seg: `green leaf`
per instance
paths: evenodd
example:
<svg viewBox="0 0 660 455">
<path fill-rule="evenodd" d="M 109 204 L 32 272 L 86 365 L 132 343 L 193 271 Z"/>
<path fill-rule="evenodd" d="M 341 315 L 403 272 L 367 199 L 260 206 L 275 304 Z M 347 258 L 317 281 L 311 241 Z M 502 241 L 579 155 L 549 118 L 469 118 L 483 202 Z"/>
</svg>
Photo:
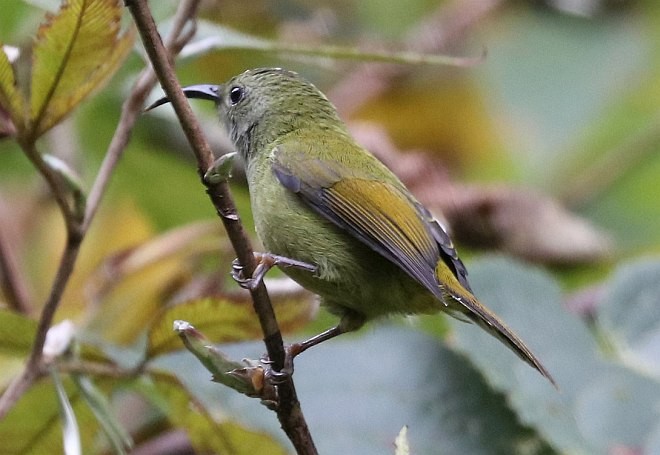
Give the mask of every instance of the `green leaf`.
<svg viewBox="0 0 660 455">
<path fill-rule="evenodd" d="M 132 438 L 117 420 L 111 409 L 111 405 L 101 390 L 98 389 L 89 377 L 80 375 L 73 375 L 72 378 L 80 390 L 85 401 L 96 417 L 112 446 L 115 454 L 123 455 L 127 453 L 126 449 L 130 449 L 133 444 Z"/>
<path fill-rule="evenodd" d="M 255 453 L 282 454 L 287 453 L 282 446 L 270 437 L 255 431 L 248 430 L 231 421 L 216 422 L 200 402 L 195 401 L 185 387 L 171 375 L 164 373 L 154 374 L 153 392 L 158 398 L 152 401 L 155 405 L 159 406 L 175 426 L 185 429 L 197 453 L 224 453 L 236 455 L 251 455 Z"/>
<path fill-rule="evenodd" d="M 656 259 L 649 259 L 620 266 L 607 286 L 602 304 L 598 306 L 598 320 L 618 357 L 628 364 L 652 371 L 660 378 L 660 271 L 660 262 Z"/>
<path fill-rule="evenodd" d="M 498 314 L 509 327 L 515 331 L 546 366 L 557 382 L 561 392 L 556 391 L 546 380 L 498 341 L 476 326 L 452 321 L 455 333 L 456 347 L 467 355 L 496 389 L 506 393 L 513 408 L 523 423 L 537 429 L 560 453 L 593 453 L 595 449 L 580 432 L 572 417 L 572 403 L 578 392 L 589 380 L 589 376 L 605 373 L 606 368 L 598 358 L 597 346 L 585 326 L 561 306 L 561 291 L 555 282 L 545 273 L 505 258 L 491 258 L 470 265 L 470 280 L 475 293 L 485 305 Z"/>
<path fill-rule="evenodd" d="M 34 336 L 36 332 L 37 324 L 35 321 L 12 311 L 4 309 L 0 309 L 0 353 L 15 356 L 24 356 L 29 353 L 34 340 Z"/>
<path fill-rule="evenodd" d="M 471 282 L 476 294 L 484 304 L 494 311 L 528 344 L 557 380 L 560 391 L 553 390 L 539 374 L 529 367 L 500 343 L 475 326 L 453 322 L 456 346 L 469 357 L 494 387 L 507 394 L 510 405 L 515 411 L 522 423 L 533 428 L 561 453 L 608 453 L 620 446 L 642 446 L 657 421 L 656 398 L 660 396 L 660 384 L 636 371 L 605 360 L 588 328 L 575 316 L 568 313 L 561 304 L 561 292 L 557 285 L 547 274 L 516 262 L 501 258 L 493 258 L 470 265 Z M 637 291 L 645 291 L 638 286 Z"/>
<path fill-rule="evenodd" d="M 660 424 L 656 424 L 656 426 L 653 430 L 645 445 L 641 450 L 641 453 L 647 454 L 651 454 L 660 453 Z"/>
<path fill-rule="evenodd" d="M 474 455 L 517 454 L 546 455 L 552 453 L 538 434 L 520 424 L 515 414 L 507 407 L 504 397 L 491 389 L 476 369 L 464 358 L 434 338 L 405 327 L 372 323 L 355 335 L 342 336 L 307 351 L 296 359 L 294 377 L 305 415 L 320 453 L 373 455 L 392 454 L 394 437 L 404 425 L 408 425 L 408 439 L 412 454 L 467 454 Z M 251 427 L 268 429 L 271 434 L 282 434 L 275 419 L 267 413 L 257 400 L 248 400 L 229 389 L 215 387 L 208 383 L 206 371 L 197 367 L 195 359 L 180 354 L 159 359 L 159 366 L 175 371 L 191 392 L 216 413 L 236 416 Z M 232 355 L 257 355 L 263 351 L 262 343 L 242 344 L 225 348 Z"/>
<path fill-rule="evenodd" d="M 658 416 L 657 401 L 660 396 L 660 382 L 621 368 L 609 372 L 609 374 L 592 379 L 579 395 L 575 404 L 575 418 L 578 426 L 587 439 L 598 449 L 593 453 L 615 453 L 618 448 L 627 447 L 632 448 L 642 447 L 660 422 Z M 652 451 L 644 453 L 657 453 Z"/>
<path fill-rule="evenodd" d="M 263 334 L 257 317 L 254 312 L 251 302 L 245 292 L 243 298 L 228 296 L 223 296 L 193 300 L 167 308 L 156 319 L 149 330 L 148 339 L 147 358 L 178 350 L 183 347 L 178 335 L 172 329 L 173 322 L 177 320 L 190 321 L 198 331 L 203 332 L 213 343 L 224 343 L 258 339 L 262 338 Z M 310 296 L 304 292 L 286 297 L 273 296 L 273 303 L 281 330 L 291 330 L 302 327 L 310 318 L 312 314 L 312 304 Z"/>
<path fill-rule="evenodd" d="M 8 113 L 16 129 L 20 131 L 23 127 L 26 107 L 26 102 L 22 94 L 18 89 L 13 68 L 6 53 L 3 48 L 2 43 L 0 43 L 0 107 Z"/>
<path fill-rule="evenodd" d="M 35 139 L 56 124 L 93 91 L 99 89 L 118 68 L 130 50 L 133 42 L 134 33 L 126 33 L 120 36 L 121 6 L 116 0 L 68 0 L 55 15 L 48 14 L 46 22 L 39 28 L 33 52 L 33 62 L 31 86 L 31 134 Z"/>
<path fill-rule="evenodd" d="M 218 158 L 216 160 L 213 165 L 204 175 L 204 181 L 211 184 L 218 184 L 226 181 L 231 177 L 231 173 L 237 156 L 237 152 L 231 152 L 222 155 Z"/>
</svg>

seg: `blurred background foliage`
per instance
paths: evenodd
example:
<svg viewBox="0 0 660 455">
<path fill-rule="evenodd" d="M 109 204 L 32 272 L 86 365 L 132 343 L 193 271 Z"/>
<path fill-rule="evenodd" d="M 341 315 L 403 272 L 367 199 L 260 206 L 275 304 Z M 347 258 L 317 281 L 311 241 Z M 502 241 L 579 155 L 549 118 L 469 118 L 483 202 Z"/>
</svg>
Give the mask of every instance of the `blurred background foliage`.
<svg viewBox="0 0 660 455">
<path fill-rule="evenodd" d="M 218 83 L 252 66 L 283 66 L 301 73 L 328 94 L 359 140 L 388 164 L 429 208 L 445 215 L 467 264 L 476 294 L 522 335 L 555 376 L 561 390 L 556 391 L 514 356 L 472 327 L 437 316 L 387 320 L 308 352 L 298 360 L 295 378 L 302 404 L 321 453 L 393 453 L 393 439 L 406 424 L 412 453 L 660 454 L 660 172 L 660 3 L 650 0 L 387 0 L 202 1 L 196 47 L 180 58 L 176 66 L 182 84 Z M 227 276 L 233 256 L 197 176 L 192 156 L 169 107 L 141 117 L 86 240 L 55 320 L 73 320 L 80 358 L 116 368 L 117 374 L 85 374 L 110 404 L 99 404 L 64 366 L 58 373 L 82 432 L 84 453 L 122 452 L 105 425 L 116 421 L 134 441 L 136 453 L 254 453 L 290 453 L 273 414 L 254 401 L 217 384 L 170 330 L 172 319 L 187 319 L 234 358 L 259 358 L 263 352 L 248 301 Z M 0 293 L 0 386 L 5 388 L 28 354 L 38 309 L 49 292 L 66 236 L 61 217 L 40 177 L 11 135 L 0 141 L 0 234 L 11 249 L 33 314 L 23 317 L 10 310 L 7 293 Z M 59 157 L 80 176 L 83 190 L 90 187 L 116 126 L 122 103 L 144 62 L 140 42 L 109 83 L 37 142 L 38 151 Z M 46 375 L 32 388 L 0 424 L 0 453 L 33 453 L 62 449 L 55 381 Z M 335 323 L 307 294 L 276 280 L 272 289 L 288 339 L 299 339 Z M 403 50 L 468 57 L 487 56 L 481 63 L 466 67 L 366 63 L 366 58 L 336 59 L 320 47 L 316 56 L 296 49 L 332 45 L 369 52 Z M 58 11 L 59 0 L 15 1 L 0 14 L 0 43 L 18 47 L 25 60 L 45 11 Z M 230 150 L 210 106 L 194 105 L 218 154 Z M 244 223 L 251 229 L 249 199 L 239 166 L 231 183 Z M 177 1 L 150 2 L 162 31 L 168 29 Z M 97 411 L 108 408 L 113 416 L 93 418 Z"/>
</svg>

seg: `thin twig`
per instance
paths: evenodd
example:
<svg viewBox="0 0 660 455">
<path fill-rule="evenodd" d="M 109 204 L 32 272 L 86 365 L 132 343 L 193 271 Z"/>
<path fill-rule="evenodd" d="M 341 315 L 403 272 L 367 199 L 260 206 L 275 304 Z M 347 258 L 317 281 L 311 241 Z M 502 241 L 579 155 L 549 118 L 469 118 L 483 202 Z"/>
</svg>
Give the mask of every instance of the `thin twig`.
<svg viewBox="0 0 660 455">
<path fill-rule="evenodd" d="M 35 142 L 36 138 L 19 138 L 19 145 L 28 158 L 34 165 L 46 181 L 52 194 L 62 213 L 66 227 L 67 233 L 73 233 L 80 234 L 81 226 L 72 204 L 69 200 L 68 196 L 71 192 L 64 182 L 61 176 L 50 166 L 45 161 L 42 156 L 35 147 Z"/>
<path fill-rule="evenodd" d="M 569 207 L 576 209 L 587 207 L 613 187 L 632 170 L 639 167 L 647 159 L 655 156 L 657 145 L 660 140 L 660 115 L 655 115 L 642 129 L 626 138 L 623 142 L 601 154 L 598 158 L 590 161 L 589 165 L 580 167 L 579 174 L 570 178 L 562 177 L 563 182 L 557 198 L 562 201 Z M 561 168 L 556 175 L 564 176 L 569 172 Z"/>
<path fill-rule="evenodd" d="M 65 248 L 50 291 L 41 313 L 34 342 L 29 356 L 22 373 L 11 382 L 0 398 L 0 420 L 4 417 L 18 400 L 29 388 L 38 376 L 41 364 L 43 347 L 54 316 L 66 286 L 73 271 L 84 235 L 80 218 L 68 196 L 71 192 L 59 174 L 47 164 L 37 150 L 32 139 L 22 137 L 19 142 L 24 152 L 43 176 L 60 208 L 66 225 L 67 238 Z"/>
<path fill-rule="evenodd" d="M 83 220 L 79 219 L 73 207 L 67 200 L 68 191 L 59 175 L 45 163 L 31 141 L 24 140 L 20 143 L 26 154 L 45 178 L 63 214 L 67 230 L 67 242 L 49 295 L 44 305 L 40 318 L 34 344 L 24 370 L 9 385 L 0 398 L 0 420 L 4 417 L 19 399 L 40 375 L 42 363 L 42 352 L 47 333 L 73 269 L 85 234 L 95 214 L 110 177 L 126 146 L 130 133 L 150 88 L 156 83 L 151 69 L 142 74 L 131 95 L 124 105 L 120 121 L 103 163 L 97 175 Z M 199 0 L 190 0 L 182 3 L 177 13 L 174 26 L 168 42 L 172 50 L 180 50 L 191 36 L 190 32 L 180 36 L 185 25 L 195 14 Z M 151 85 L 147 84 L 151 78 Z"/>
<path fill-rule="evenodd" d="M 221 219 L 246 275 L 250 276 L 254 271 L 256 264 L 249 240 L 240 222 L 227 182 L 213 183 L 206 182 L 202 176 L 213 166 L 215 160 L 211 150 L 182 91 L 179 83 L 169 61 L 169 55 L 160 41 L 157 29 L 146 0 L 124 0 L 133 16 L 148 55 L 163 88 L 175 111 L 184 132 L 193 149 L 198 165 L 198 171 L 209 196 Z M 277 410 L 278 418 L 284 430 L 299 454 L 316 454 L 317 452 L 302 413 L 292 380 L 290 378 L 278 387 L 280 401 Z M 283 342 L 271 303 L 264 285 L 261 283 L 251 292 L 255 309 L 261 325 L 268 354 L 276 371 L 282 370 L 284 363 L 284 351 Z"/>
<path fill-rule="evenodd" d="M 69 235 L 49 296 L 42 311 L 32 349 L 26 365 L 22 373 L 12 381 L 0 399 L 0 421 L 4 417 L 23 394 L 27 391 L 39 374 L 45 340 L 54 315 L 69 278 L 73 270 L 80 248 L 82 235 Z"/>
<path fill-rule="evenodd" d="M 122 110 L 119 122 L 93 185 L 88 196 L 86 212 L 83 226 L 86 231 L 93 220 L 110 180 L 111 175 L 120 160 L 127 145 L 134 125 L 141 112 L 147 97 L 157 81 L 155 74 L 151 67 L 147 67 L 140 74 L 131 91 L 129 96 L 122 105 Z M 191 18 L 195 17 L 200 0 L 188 0 L 180 3 L 171 31 L 166 40 L 165 46 L 172 55 L 178 54 L 185 44 L 192 36 L 192 32 L 181 36 L 185 26 L 191 22 Z M 191 32 L 195 31 L 191 28 Z"/>
<path fill-rule="evenodd" d="M 57 370 L 61 372 L 119 379 L 133 378 L 141 374 L 145 371 L 145 364 L 140 364 L 136 368 L 126 369 L 111 364 L 96 362 L 75 360 L 57 363 Z M 42 359 L 37 359 L 30 367 L 25 369 L 22 375 L 14 379 L 7 389 L 8 393 L 6 393 L 0 398 L 0 402 L 14 403 L 25 393 L 32 384 L 40 378 L 48 374 L 47 366 L 42 361 Z M 4 409 L 7 405 L 3 403 L 0 406 Z M 0 421 L 4 416 L 6 414 L 1 414 Z M 11 406 L 7 406 L 7 411 L 11 409 Z"/>
<path fill-rule="evenodd" d="M 144 372 L 144 368 L 137 368 L 125 369 L 113 364 L 89 361 L 77 360 L 59 362 L 55 365 L 58 372 L 79 374 L 96 377 L 103 377 L 121 379 L 133 378 Z"/>
<path fill-rule="evenodd" d="M 151 436 L 151 438 L 141 442 L 131 450 L 131 455 L 149 455 L 153 454 L 168 455 L 174 455 L 184 453 L 195 453 L 194 448 L 186 431 L 181 429 L 174 429 Z"/>
</svg>

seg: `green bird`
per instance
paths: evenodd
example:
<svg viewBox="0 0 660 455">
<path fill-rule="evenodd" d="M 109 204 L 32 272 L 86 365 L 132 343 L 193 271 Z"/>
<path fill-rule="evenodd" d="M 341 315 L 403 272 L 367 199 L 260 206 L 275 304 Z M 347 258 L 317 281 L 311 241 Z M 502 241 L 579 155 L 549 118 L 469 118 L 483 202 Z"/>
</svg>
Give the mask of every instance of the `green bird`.
<svg viewBox="0 0 660 455">
<path fill-rule="evenodd" d="M 220 119 L 245 165 L 257 235 L 271 256 L 293 280 L 319 296 L 323 305 L 341 319 L 337 326 L 294 347 L 293 355 L 334 336 L 359 329 L 367 321 L 388 315 L 445 312 L 462 320 L 472 321 L 502 342 L 554 384 L 552 376 L 520 338 L 474 296 L 467 279 L 467 271 L 446 231 L 388 168 L 353 140 L 335 108 L 315 86 L 293 72 L 277 68 L 250 69 L 221 85 L 197 85 L 183 89 L 187 97 L 209 99 L 216 103 Z M 154 103 L 150 108 L 169 102 L 164 98 Z"/>
</svg>

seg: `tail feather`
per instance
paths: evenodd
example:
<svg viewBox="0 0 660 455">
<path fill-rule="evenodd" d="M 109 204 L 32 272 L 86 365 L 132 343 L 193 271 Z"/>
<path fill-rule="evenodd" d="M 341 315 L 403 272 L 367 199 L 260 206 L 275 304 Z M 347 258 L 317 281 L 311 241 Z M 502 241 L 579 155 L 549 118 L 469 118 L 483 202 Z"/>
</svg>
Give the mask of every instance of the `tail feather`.
<svg viewBox="0 0 660 455">
<path fill-rule="evenodd" d="M 436 271 L 445 290 L 459 305 L 450 305 L 448 309 L 462 320 L 466 317 L 506 345 L 523 360 L 545 377 L 557 388 L 557 384 L 551 374 L 518 336 L 510 329 L 493 313 L 484 306 L 466 289 L 460 283 L 447 267 L 439 266 Z"/>
<path fill-rule="evenodd" d="M 541 362 L 515 333 L 510 329 L 495 315 L 474 298 L 461 298 L 460 302 L 466 310 L 464 313 L 469 319 L 499 340 L 515 353 L 523 360 L 538 371 L 551 382 L 553 386 L 557 388 L 557 385 L 553 377 Z"/>
</svg>

